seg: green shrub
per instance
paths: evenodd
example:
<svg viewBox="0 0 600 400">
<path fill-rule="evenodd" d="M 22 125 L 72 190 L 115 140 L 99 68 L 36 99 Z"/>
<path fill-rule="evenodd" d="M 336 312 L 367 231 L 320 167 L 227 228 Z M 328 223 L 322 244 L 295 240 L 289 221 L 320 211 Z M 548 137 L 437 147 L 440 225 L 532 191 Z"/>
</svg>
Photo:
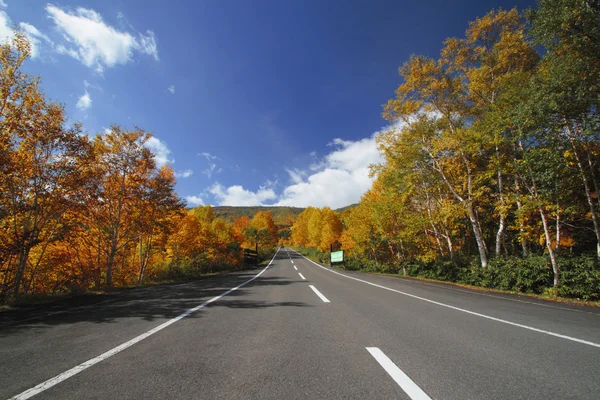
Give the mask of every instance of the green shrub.
<svg viewBox="0 0 600 400">
<path fill-rule="evenodd" d="M 362 262 L 359 258 L 352 257 L 345 260 L 345 269 L 348 270 L 357 271 L 362 269 Z"/>
<path fill-rule="evenodd" d="M 494 258 L 488 263 L 488 268 L 484 269 L 479 265 L 472 264 L 471 270 L 469 275 L 463 277 L 461 281 L 468 284 L 490 288 L 509 291 L 516 291 L 526 293 L 542 293 L 544 289 L 552 285 L 552 270 L 547 257 L 541 256 L 532 256 L 527 258 L 509 257 Z"/>
<path fill-rule="evenodd" d="M 469 258 L 439 259 L 428 262 L 414 259 L 399 263 L 377 262 L 368 258 L 353 257 L 346 260 L 345 268 L 349 270 L 358 270 L 366 272 L 391 273 L 402 273 L 402 267 L 406 268 L 407 276 L 461 283 L 488 288 L 524 293 L 558 295 L 559 296 L 587 300 L 600 300 L 600 264 L 594 255 L 562 256 L 558 259 L 560 267 L 559 288 L 553 289 L 553 271 L 549 258 L 544 255 L 536 255 L 525 258 L 515 257 L 497 257 L 490 260 L 487 268 L 482 268 L 478 257 Z M 300 252 L 313 260 L 328 264 L 328 253 L 323 253 L 314 248 L 303 248 Z"/>
<path fill-rule="evenodd" d="M 560 257 L 559 260 L 560 269 L 558 294 L 563 297 L 568 297 L 586 300 L 600 300 L 600 266 L 595 256 L 589 255 L 584 255 L 576 257 Z"/>
</svg>

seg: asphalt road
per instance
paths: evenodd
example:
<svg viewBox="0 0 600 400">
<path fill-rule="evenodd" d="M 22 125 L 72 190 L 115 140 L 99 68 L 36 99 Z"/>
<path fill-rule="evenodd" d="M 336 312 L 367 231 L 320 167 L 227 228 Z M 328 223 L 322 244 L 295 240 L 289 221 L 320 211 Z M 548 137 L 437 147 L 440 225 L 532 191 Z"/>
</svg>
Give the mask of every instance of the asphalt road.
<svg viewBox="0 0 600 400">
<path fill-rule="evenodd" d="M 341 398 L 370 399 L 585 399 L 600 398 L 600 309 L 571 306 L 508 295 L 492 294 L 432 283 L 332 270 L 315 264 L 292 251 L 280 250 L 267 269 L 241 272 L 184 283 L 136 289 L 86 304 L 39 309 L 0 321 L 0 398 L 16 398 L 105 399 L 295 399 Z"/>
</svg>

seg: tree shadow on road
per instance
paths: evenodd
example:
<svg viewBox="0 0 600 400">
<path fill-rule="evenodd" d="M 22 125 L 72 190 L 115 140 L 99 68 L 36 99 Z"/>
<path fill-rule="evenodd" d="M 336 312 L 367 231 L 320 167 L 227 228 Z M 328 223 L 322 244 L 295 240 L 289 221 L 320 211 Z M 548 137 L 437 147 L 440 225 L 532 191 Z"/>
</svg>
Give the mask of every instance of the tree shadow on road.
<svg viewBox="0 0 600 400">
<path fill-rule="evenodd" d="M 247 270 L 224 275 L 207 277 L 198 280 L 181 283 L 164 284 L 137 288 L 83 298 L 35 308 L 36 309 L 11 310 L 0 315 L 0 337 L 12 335 L 20 331 L 46 329 L 54 326 L 90 322 L 102 324 L 113 323 L 126 318 L 139 318 L 149 322 L 158 319 L 170 319 L 219 295 L 245 282 L 255 276 L 259 270 Z M 271 302 L 241 298 L 264 286 L 282 286 L 296 284 L 300 282 L 278 277 L 261 277 L 226 295 L 222 300 L 214 302 L 205 307 L 223 307 L 241 309 L 260 309 L 274 307 L 307 307 L 310 305 L 299 302 Z M 202 314 L 201 310 L 188 315 L 188 318 L 200 318 Z"/>
</svg>

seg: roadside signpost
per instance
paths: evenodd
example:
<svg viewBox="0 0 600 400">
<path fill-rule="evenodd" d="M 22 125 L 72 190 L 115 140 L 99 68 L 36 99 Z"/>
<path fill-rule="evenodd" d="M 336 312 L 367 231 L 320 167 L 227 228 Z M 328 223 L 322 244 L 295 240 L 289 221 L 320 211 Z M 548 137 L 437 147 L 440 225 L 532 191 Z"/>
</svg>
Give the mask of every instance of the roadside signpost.
<svg viewBox="0 0 600 400">
<path fill-rule="evenodd" d="M 343 250 L 335 251 L 333 251 L 333 245 L 330 245 L 330 266 L 333 266 L 332 267 L 336 264 L 343 264 L 344 262 L 344 254 Z"/>
<path fill-rule="evenodd" d="M 344 261 L 344 257 L 343 250 L 339 250 L 341 251 L 336 251 L 331 253 L 331 262 L 334 263 L 340 263 Z"/>
</svg>

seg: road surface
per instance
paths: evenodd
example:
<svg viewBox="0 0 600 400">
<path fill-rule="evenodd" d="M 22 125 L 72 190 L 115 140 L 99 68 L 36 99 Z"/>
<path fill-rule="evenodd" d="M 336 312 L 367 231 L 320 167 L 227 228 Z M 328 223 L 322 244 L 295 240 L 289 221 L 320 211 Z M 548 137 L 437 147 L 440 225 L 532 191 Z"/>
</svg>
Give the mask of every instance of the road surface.
<svg viewBox="0 0 600 400">
<path fill-rule="evenodd" d="M 61 309 L 43 309 L 0 322 L 0 398 L 125 399 L 309 399 L 330 398 L 379 399 L 585 399 L 600 398 L 600 309 L 564 305 L 521 297 L 473 291 L 445 285 L 334 270 L 317 265 L 289 249 L 281 249 L 266 269 L 239 272 L 185 283 L 135 289 L 91 304 Z"/>
</svg>

